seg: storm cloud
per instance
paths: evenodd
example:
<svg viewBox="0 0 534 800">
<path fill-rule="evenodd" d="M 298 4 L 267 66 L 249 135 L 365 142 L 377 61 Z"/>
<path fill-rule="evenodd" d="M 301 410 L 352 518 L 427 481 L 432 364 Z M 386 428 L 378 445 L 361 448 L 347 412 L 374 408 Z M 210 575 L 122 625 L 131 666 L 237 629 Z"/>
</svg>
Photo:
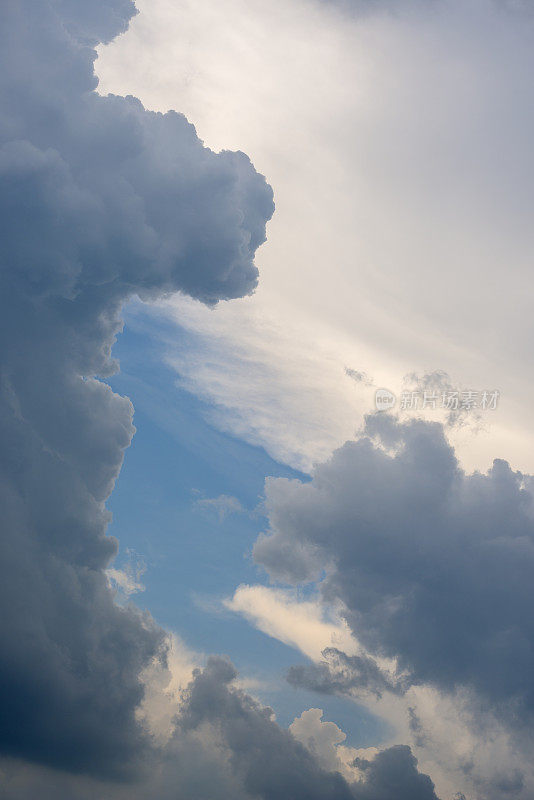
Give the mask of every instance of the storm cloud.
<svg viewBox="0 0 534 800">
<path fill-rule="evenodd" d="M 325 599 L 344 603 L 344 614 L 354 633 L 371 654 L 393 658 L 412 685 L 429 684 L 447 692 L 466 687 L 487 700 L 496 713 L 516 725 L 530 721 L 534 710 L 534 629 L 530 609 L 534 602 L 534 522 L 530 478 L 512 470 L 506 461 L 496 460 L 487 474 L 463 472 L 440 424 L 417 420 L 401 423 L 389 415 L 368 416 L 364 436 L 341 447 L 328 462 L 318 467 L 311 483 L 274 478 L 267 481 L 267 506 L 271 529 L 256 542 L 255 557 L 275 578 L 296 583 L 318 579 L 327 571 L 321 585 Z"/>
<path fill-rule="evenodd" d="M 201 800 L 205 799 L 264 800 L 325 800 L 437 800 L 430 778 L 418 772 L 416 761 L 408 747 L 389 748 L 368 759 L 359 758 L 356 767 L 360 777 L 350 783 L 339 772 L 321 768 L 315 755 L 290 733 L 276 724 L 272 709 L 262 706 L 235 685 L 236 670 L 226 658 L 211 657 L 205 668 L 197 670 L 185 692 L 173 736 L 164 749 L 152 751 L 150 768 L 140 780 L 129 784 L 95 782 L 92 778 L 48 771 L 39 768 L 3 763 L 5 800 L 25 800 L 38 794 L 44 800 L 65 796 L 72 800 L 88 800 L 103 791 L 109 800 Z"/>
<path fill-rule="evenodd" d="M 105 506 L 133 434 L 132 405 L 99 380 L 117 369 L 110 352 L 121 325 L 121 305 L 135 295 L 147 300 L 179 290 L 209 303 L 250 293 L 257 283 L 254 251 L 265 240 L 265 225 L 273 210 L 272 191 L 243 153 L 214 153 L 203 146 L 191 124 L 179 113 L 148 113 L 137 99 L 97 95 L 94 69 L 95 45 L 124 31 L 135 10 L 131 0 L 84 2 L 74 0 L 5 0 L 0 11 L 0 301 L 1 305 L 0 488 L 2 519 L 0 592 L 3 611 L 0 627 L 1 753 L 68 770 L 127 777 L 141 764 L 149 740 L 134 715 L 143 695 L 139 673 L 153 658 L 165 658 L 164 634 L 149 618 L 132 607 L 118 607 L 104 571 L 118 546 L 105 532 L 110 518 Z"/>
</svg>

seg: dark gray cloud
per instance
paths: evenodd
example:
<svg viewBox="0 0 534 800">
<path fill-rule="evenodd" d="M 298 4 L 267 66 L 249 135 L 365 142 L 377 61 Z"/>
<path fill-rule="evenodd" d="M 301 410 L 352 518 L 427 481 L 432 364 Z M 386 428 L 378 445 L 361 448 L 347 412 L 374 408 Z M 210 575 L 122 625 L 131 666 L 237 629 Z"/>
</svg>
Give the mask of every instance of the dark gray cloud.
<svg viewBox="0 0 534 800">
<path fill-rule="evenodd" d="M 365 783 L 359 789 L 358 800 L 404 800 L 436 800 L 433 783 L 429 777 L 418 772 L 417 763 L 409 747 L 402 745 L 398 745 L 382 751 L 371 761 L 357 759 L 356 765 L 365 773 Z"/>
<path fill-rule="evenodd" d="M 364 655 L 358 656 L 350 656 L 336 648 L 330 647 L 323 650 L 323 660 L 318 663 L 302 665 L 295 665 L 290 668 L 287 675 L 288 682 L 295 687 L 304 688 L 324 694 L 356 694 L 360 692 L 369 692 L 379 697 L 386 690 L 395 693 L 402 693 L 402 681 L 394 680 L 379 667 L 374 659 Z"/>
<path fill-rule="evenodd" d="M 131 404 L 98 379 L 117 368 L 109 352 L 121 325 L 120 306 L 135 294 L 145 299 L 180 290 L 209 303 L 250 293 L 258 280 L 253 253 L 265 238 L 265 225 L 273 210 L 272 192 L 244 154 L 207 150 L 183 115 L 148 113 L 135 98 L 101 97 L 95 94 L 94 45 L 124 31 L 135 9 L 131 0 L 5 0 L 0 7 L 0 355 L 0 500 L 2 507 L 2 534 L 0 544 L 0 593 L 3 612 L 0 621 L 0 753 L 56 767 L 99 774 L 128 775 L 142 764 L 149 742 L 134 714 L 143 694 L 139 673 L 154 657 L 164 658 L 163 632 L 133 607 L 116 606 L 104 571 L 118 544 L 105 533 L 110 518 L 105 506 L 133 433 Z"/>
<path fill-rule="evenodd" d="M 534 528 L 532 498 L 528 479 L 499 459 L 487 474 L 464 474 L 439 424 L 416 420 L 402 424 L 386 414 L 368 417 L 365 436 L 340 448 L 328 462 L 318 467 L 311 484 L 279 479 L 267 481 L 267 507 L 271 525 L 269 533 L 258 540 L 254 557 L 276 578 L 297 581 L 315 579 L 328 566 L 322 590 L 328 599 L 344 601 L 348 623 L 371 652 L 397 658 L 401 670 L 407 670 L 413 683 L 428 683 L 450 691 L 459 686 L 470 687 L 490 701 L 493 710 L 517 721 L 529 719 L 534 707 L 534 623 L 529 610 L 534 605 Z"/>
<path fill-rule="evenodd" d="M 98 795 L 111 800 L 225 800 L 230 797 L 234 800 L 340 800 L 437 800 L 430 778 L 418 772 L 416 762 L 408 747 L 394 747 L 379 753 L 373 760 L 358 760 L 361 780 L 349 784 L 339 773 L 325 771 L 319 767 L 313 754 L 274 721 L 272 709 L 262 706 L 234 685 L 236 671 L 230 662 L 220 657 L 211 657 L 205 669 L 197 671 L 185 694 L 173 738 L 164 749 L 152 752 L 151 769 L 136 784 L 96 783 L 91 777 L 79 776 L 74 780 L 68 774 L 6 762 L 0 765 L 5 776 L 3 797 L 7 800 L 26 800 L 37 795 L 44 800 L 65 796 L 72 800 L 88 800 Z"/>
</svg>

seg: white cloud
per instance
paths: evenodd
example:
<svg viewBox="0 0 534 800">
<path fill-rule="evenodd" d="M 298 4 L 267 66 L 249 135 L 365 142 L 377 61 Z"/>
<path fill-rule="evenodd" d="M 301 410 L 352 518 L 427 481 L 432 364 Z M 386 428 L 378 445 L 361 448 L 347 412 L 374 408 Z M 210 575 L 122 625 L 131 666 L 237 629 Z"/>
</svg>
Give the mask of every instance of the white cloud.
<svg viewBox="0 0 534 800">
<path fill-rule="evenodd" d="M 119 602 L 127 601 L 133 595 L 145 591 L 145 587 L 141 580 L 143 575 L 146 571 L 146 565 L 143 559 L 139 557 L 131 550 L 126 551 L 127 559 L 122 569 L 111 567 L 105 571 L 111 586 L 116 592 L 116 597 Z"/>
<path fill-rule="evenodd" d="M 243 514 L 245 510 L 240 501 L 236 498 L 229 495 L 222 494 L 217 497 L 211 498 L 203 498 L 197 499 L 194 503 L 194 507 L 202 511 L 207 512 L 211 511 L 216 513 L 220 521 L 230 514 Z"/>
<path fill-rule="evenodd" d="M 349 780 L 354 780 L 358 778 L 358 770 L 353 767 L 352 763 L 356 757 L 362 753 L 354 748 L 348 747 L 342 745 L 346 738 L 346 734 L 334 723 L 329 721 L 323 721 L 323 710 L 319 708 L 311 708 L 302 712 L 302 714 L 293 721 L 289 728 L 294 737 L 309 749 L 323 768 L 332 771 L 339 771 Z M 373 756 L 377 752 L 373 747 Z"/>
<path fill-rule="evenodd" d="M 232 597 L 224 601 L 226 608 L 242 615 L 261 631 L 299 650 L 314 661 L 320 659 L 322 650 L 330 646 L 338 647 L 349 653 L 357 652 L 358 645 L 344 622 L 332 612 L 328 612 L 317 600 L 299 600 L 297 596 L 291 592 L 259 585 L 254 586 L 240 585 Z"/>
</svg>

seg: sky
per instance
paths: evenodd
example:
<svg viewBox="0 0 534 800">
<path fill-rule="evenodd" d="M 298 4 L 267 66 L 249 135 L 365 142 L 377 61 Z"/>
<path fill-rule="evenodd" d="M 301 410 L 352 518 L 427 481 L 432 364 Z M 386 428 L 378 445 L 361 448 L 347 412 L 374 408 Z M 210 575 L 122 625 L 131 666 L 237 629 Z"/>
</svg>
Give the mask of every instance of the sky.
<svg viewBox="0 0 534 800">
<path fill-rule="evenodd" d="M 138 0 L 6 0 L 0 12 L 1 333 L 0 456 L 2 619 L 0 626 L 0 785 L 7 800 L 149 800 L 530 800 L 534 795 L 534 629 L 532 625 L 534 542 L 531 280 L 532 245 L 534 9 L 526 0 Z"/>
</svg>

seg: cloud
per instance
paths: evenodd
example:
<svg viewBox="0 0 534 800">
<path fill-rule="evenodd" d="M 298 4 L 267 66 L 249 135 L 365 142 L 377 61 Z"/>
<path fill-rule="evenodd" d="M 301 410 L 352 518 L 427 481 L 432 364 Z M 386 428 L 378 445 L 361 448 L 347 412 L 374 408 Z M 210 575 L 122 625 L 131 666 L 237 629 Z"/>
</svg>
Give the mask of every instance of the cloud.
<svg viewBox="0 0 534 800">
<path fill-rule="evenodd" d="M 409 747 L 400 745 L 382 751 L 371 761 L 364 759 L 357 760 L 357 766 L 365 774 L 365 782 L 361 789 L 361 800 L 416 800 L 435 800 L 434 786 L 429 776 L 419 773 L 417 769 L 417 763 Z"/>
<path fill-rule="evenodd" d="M 322 721 L 323 710 L 313 708 L 306 711 L 290 725 L 290 731 L 311 752 L 318 763 L 331 770 L 336 769 L 349 775 L 355 798 L 361 800 L 436 800 L 434 785 L 428 776 L 420 773 L 417 768 L 417 762 L 408 746 L 396 746 L 379 751 L 371 748 L 366 751 L 361 751 L 341 745 L 346 738 L 343 731 L 334 723 Z"/>
<path fill-rule="evenodd" d="M 0 700 L 3 710 L 0 750 L 5 755 L 71 771 L 127 777 L 142 771 L 151 743 L 135 714 L 143 698 L 142 673 L 156 658 L 164 664 L 167 638 L 148 616 L 131 607 L 118 607 L 105 572 L 118 544 L 105 534 L 110 517 L 105 507 L 133 433 L 131 404 L 100 381 L 118 367 L 109 354 L 121 326 L 120 307 L 134 295 L 149 300 L 180 290 L 210 304 L 252 292 L 257 282 L 254 251 L 265 240 L 265 225 L 273 210 L 272 192 L 242 152 L 214 153 L 203 146 L 193 127 L 180 113 L 150 113 L 134 97 L 100 96 L 95 93 L 94 46 L 124 31 L 136 9 L 129 0 L 22 0 L 6 0 L 0 13 L 0 180 L 1 296 L 0 495 L 3 510 L 0 585 L 2 607 L 9 610 L 0 623 Z"/>
<path fill-rule="evenodd" d="M 247 791 L 253 796 L 258 795 L 266 800 L 282 797 L 333 798 L 352 798 L 352 793 L 341 775 L 321 770 L 310 755 L 288 732 L 280 728 L 273 722 L 271 709 L 261 707 L 249 696 L 238 690 L 231 689 L 230 685 L 236 677 L 236 673 L 230 662 L 212 656 L 205 670 L 196 674 L 186 706 L 181 715 L 181 727 L 187 731 L 195 730 L 205 723 L 215 723 L 230 748 L 233 768 L 242 778 Z"/>
<path fill-rule="evenodd" d="M 136 556 L 135 552 L 127 549 L 127 553 L 128 559 L 121 569 L 114 567 L 110 567 L 105 571 L 113 589 L 116 591 L 116 599 L 126 601 L 134 594 L 145 591 L 146 588 L 142 582 L 142 577 L 147 568 L 143 559 Z"/>
<path fill-rule="evenodd" d="M 512 470 L 506 461 L 496 460 L 487 474 L 466 474 L 460 467 L 440 425 L 419 420 L 400 422 L 387 414 L 369 416 L 363 436 L 336 451 L 330 461 L 318 466 L 311 483 L 269 478 L 266 489 L 266 507 L 270 521 L 270 530 L 257 541 L 254 551 L 256 561 L 268 569 L 272 577 L 296 583 L 317 580 L 327 567 L 321 590 L 325 601 L 343 604 L 342 614 L 356 637 L 372 656 L 393 658 L 406 679 L 402 690 L 427 686 L 450 695 L 464 690 L 464 712 L 456 714 L 458 730 L 493 730 L 501 740 L 501 755 L 508 751 L 505 730 L 525 760 L 534 709 L 532 682 L 534 635 L 528 611 L 534 601 L 531 576 L 534 565 L 534 523 L 530 478 Z M 342 689 L 350 659 L 335 654 L 344 666 L 338 684 L 326 665 L 293 670 L 290 675 L 298 682 L 324 689 Z M 488 777 L 492 771 L 491 763 L 482 755 Z M 365 681 L 365 670 L 358 664 L 357 677 Z M 434 734 L 432 720 L 426 717 L 427 732 Z M 469 707 L 470 723 L 463 727 Z"/>
<path fill-rule="evenodd" d="M 207 512 L 211 511 L 216 513 L 220 521 L 230 514 L 241 514 L 246 511 L 239 500 L 232 496 L 222 494 L 214 498 L 203 498 L 199 499 L 194 502 L 194 507 L 202 511 Z"/>
<path fill-rule="evenodd" d="M 236 672 L 226 660 L 215 659 L 193 676 L 174 726 L 153 697 L 158 687 L 176 703 L 184 680 L 172 685 L 172 649 L 165 631 L 132 606 L 117 606 L 106 572 L 118 546 L 105 532 L 110 518 L 105 506 L 134 431 L 131 405 L 100 380 L 117 369 L 110 352 L 121 326 L 120 307 L 133 296 L 149 301 L 180 291 L 206 304 L 251 294 L 257 282 L 254 253 L 265 238 L 265 225 L 273 210 L 272 192 L 243 153 L 207 150 L 182 114 L 148 112 L 136 98 L 96 95 L 95 44 L 125 31 L 135 8 L 127 0 L 87 3 L 75 0 L 6 0 L 0 13 L 0 177 L 1 298 L 0 489 L 4 528 L 1 544 L 0 601 L 9 612 L 0 621 L 0 700 L 3 712 L 0 740 L 5 797 L 96 797 L 105 789 L 110 797 L 209 798 L 373 798 L 434 796 L 429 779 L 419 775 L 409 749 L 390 749 L 357 763 L 363 780 L 353 787 L 340 775 L 321 770 L 307 751 L 273 721 L 271 712 L 232 685 Z M 368 423 L 384 449 L 362 442 L 344 447 L 307 488 L 298 483 L 271 483 L 272 538 L 261 540 L 255 552 L 274 572 L 299 580 L 329 567 L 325 590 L 348 607 L 347 619 L 365 638 L 371 650 L 382 648 L 403 660 L 415 680 L 428 680 L 445 687 L 469 679 L 484 697 L 529 701 L 524 673 L 530 664 L 528 619 L 509 625 L 532 601 L 526 582 L 531 560 L 527 497 L 521 477 L 499 462 L 489 476 L 464 476 L 436 428 Z M 326 623 L 304 613 L 309 629 L 296 646 L 314 647 Z M 462 571 L 457 568 L 458 532 L 450 521 L 460 527 L 468 557 Z M 352 497 L 353 481 L 343 482 L 345 466 L 369 492 Z M 356 501 L 370 513 L 372 537 L 359 515 L 351 516 Z M 277 604 L 278 626 L 291 641 L 285 610 Z M 452 579 L 453 590 L 443 608 L 438 588 Z M 135 781 L 129 786 L 96 782 L 113 777 Z M 151 726 L 169 737 L 164 748 L 150 732 Z M 514 770 L 500 789 L 520 786 Z M 432 541 L 422 536 L 434 522 Z M 492 582 L 491 596 L 479 575 Z M 299 500 L 308 491 L 309 509 Z"/>
<path fill-rule="evenodd" d="M 379 763 L 380 752 L 353 772 L 343 759 L 364 754 L 339 746 L 345 735 L 335 724 L 322 722 L 315 713 L 306 712 L 286 731 L 276 724 L 272 710 L 261 705 L 236 685 L 236 671 L 227 659 L 211 656 L 204 669 L 195 669 L 188 685 L 184 688 L 172 735 L 164 748 L 152 752 L 152 769 L 134 784 L 96 783 L 93 778 L 54 772 L 39 766 L 21 768 L 19 763 L 5 761 L 2 765 L 6 800 L 25 800 L 38 794 L 45 799 L 67 796 L 71 800 L 86 800 L 103 794 L 111 800 L 148 800 L 155 797 L 159 800 L 199 800 L 208 797 L 214 800 L 249 800 L 302 799 L 311 800 L 387 800 L 406 796 L 413 800 L 435 800 L 435 793 L 419 792 L 418 786 L 432 785 L 428 778 L 418 773 L 408 747 L 405 759 L 406 766 L 392 770 L 387 758 Z M 392 786 L 395 780 L 398 794 L 375 795 L 375 786 Z M 355 775 L 357 779 L 346 779 L 339 770 Z M 340 757 L 337 762 L 332 751 L 336 746 Z"/>
<path fill-rule="evenodd" d="M 345 798 L 355 800 L 397 800 L 404 797 L 411 800 L 436 800 L 431 780 L 417 771 L 415 760 L 407 747 L 380 752 L 375 759 L 361 764 L 362 780 L 355 782 L 347 782 L 339 772 L 340 763 L 332 760 L 331 747 L 344 740 L 344 734 L 336 725 L 321 722 L 317 717 L 317 710 L 296 720 L 288 731 L 284 731 L 273 722 L 271 710 L 260 706 L 249 695 L 231 686 L 237 675 L 231 664 L 223 659 L 211 657 L 204 671 L 196 673 L 184 708 L 180 716 L 181 728 L 186 731 L 196 730 L 207 722 L 216 725 L 230 749 L 233 769 L 241 776 L 247 791 L 266 800 L 283 797 L 308 798 Z M 317 749 L 318 745 L 322 755 L 317 759 Z M 301 746 L 302 739 L 306 739 L 307 747 Z"/>
<path fill-rule="evenodd" d="M 337 746 L 346 739 L 346 735 L 335 723 L 322 721 L 323 710 L 312 708 L 303 712 L 289 727 L 291 733 L 299 741 L 314 755 L 319 765 L 332 771 L 342 769 Z"/>
<path fill-rule="evenodd" d="M 462 406 L 463 391 L 468 392 L 469 390 L 454 385 L 449 375 L 442 370 L 435 370 L 431 372 L 427 372 L 420 375 L 413 373 L 405 375 L 403 381 L 403 392 L 415 393 L 418 403 L 428 397 L 428 408 L 433 409 L 433 404 L 438 409 L 444 406 L 447 411 L 440 420 L 449 428 L 465 426 L 471 421 L 470 430 L 476 433 L 482 424 L 482 416 L 479 409 L 479 394 L 478 390 L 475 399 L 475 404 L 471 409 L 468 405 Z M 449 411 L 446 406 L 447 400 L 450 396 L 458 398 L 458 408 L 451 407 Z"/>
<path fill-rule="evenodd" d="M 331 614 L 329 620 L 328 613 L 317 600 L 303 600 L 284 590 L 259 585 L 253 586 L 241 585 L 236 590 L 233 597 L 225 600 L 224 604 L 227 609 L 241 614 L 259 629 L 268 635 L 298 649 L 312 659 L 320 659 L 324 648 L 337 645 L 352 653 L 358 646 L 344 621 Z"/>
<path fill-rule="evenodd" d="M 202 654 L 192 652 L 176 634 L 167 633 L 166 638 L 165 660 L 156 657 L 148 664 L 140 675 L 144 690 L 143 699 L 136 711 L 136 718 L 141 725 L 149 730 L 151 736 L 157 745 L 164 749 L 176 729 L 177 719 L 177 712 L 182 702 L 184 693 L 193 678 L 193 672 L 206 660 Z"/>
<path fill-rule="evenodd" d="M 310 665 L 294 665 L 289 669 L 287 677 L 290 684 L 296 687 L 305 688 L 324 694 L 345 694 L 358 697 L 363 692 L 370 692 L 380 697 L 383 691 L 398 693 L 403 691 L 403 683 L 402 678 L 389 674 L 385 669 L 381 669 L 376 661 L 365 654 L 349 656 L 344 652 L 334 647 L 327 647 L 322 652 L 323 660 L 318 663 Z"/>
<path fill-rule="evenodd" d="M 366 386 L 373 386 L 373 380 L 365 372 L 353 369 L 354 368 L 345 367 L 345 374 L 357 383 L 362 383 Z"/>
<path fill-rule="evenodd" d="M 317 597 L 313 599 L 303 599 L 293 592 L 271 587 L 241 585 L 236 590 L 233 597 L 225 600 L 224 604 L 227 609 L 243 615 L 251 624 L 268 635 L 299 650 L 315 663 L 291 666 L 287 676 L 289 684 L 327 694 L 345 694 L 357 697 L 364 691 L 380 696 L 382 691 L 401 692 L 403 687 L 403 676 L 396 674 L 395 664 L 384 659 L 374 660 L 363 649 L 360 642 L 352 635 L 345 622 L 334 609 L 328 607 Z"/>
<path fill-rule="evenodd" d="M 369 385 L 363 382 L 358 388 L 346 377 L 344 363 L 349 358 L 354 358 L 353 347 L 327 328 L 320 329 L 316 321 L 310 322 L 285 306 L 283 297 L 276 298 L 276 313 L 271 309 L 266 310 L 259 296 L 221 305 L 213 312 L 206 306 L 179 295 L 157 306 L 157 310 L 173 323 L 172 334 L 158 345 L 168 365 L 177 373 L 177 386 L 200 396 L 206 401 L 208 422 L 255 445 L 264 447 L 273 458 L 305 471 L 310 471 L 315 461 L 325 459 L 336 446 L 352 434 L 355 425 L 369 405 L 371 396 Z M 147 312 L 152 315 L 157 312 L 152 306 Z"/>
</svg>

